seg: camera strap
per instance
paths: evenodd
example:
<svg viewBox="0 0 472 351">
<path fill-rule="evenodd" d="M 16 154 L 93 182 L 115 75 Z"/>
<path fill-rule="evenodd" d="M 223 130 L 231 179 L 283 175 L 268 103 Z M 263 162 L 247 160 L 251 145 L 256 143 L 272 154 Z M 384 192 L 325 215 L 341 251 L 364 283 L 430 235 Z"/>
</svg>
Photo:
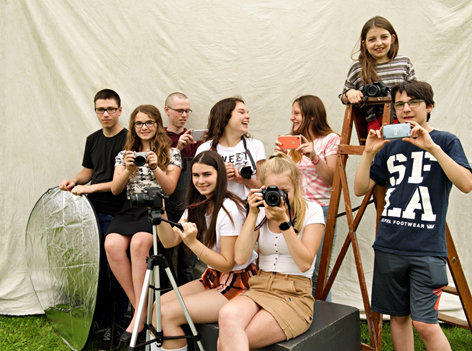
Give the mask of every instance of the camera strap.
<svg viewBox="0 0 472 351">
<path fill-rule="evenodd" d="M 195 208 L 199 206 L 212 200 L 213 200 L 213 198 L 214 194 L 211 195 L 207 198 L 204 200 L 200 202 L 188 205 L 189 210 L 190 209 Z"/>
<path fill-rule="evenodd" d="M 247 147 L 246 139 L 243 135 L 241 138 L 242 139 L 244 148 L 251 162 L 251 163 L 253 170 L 253 174 L 256 174 L 257 170 L 257 168 L 251 153 Z"/>
</svg>

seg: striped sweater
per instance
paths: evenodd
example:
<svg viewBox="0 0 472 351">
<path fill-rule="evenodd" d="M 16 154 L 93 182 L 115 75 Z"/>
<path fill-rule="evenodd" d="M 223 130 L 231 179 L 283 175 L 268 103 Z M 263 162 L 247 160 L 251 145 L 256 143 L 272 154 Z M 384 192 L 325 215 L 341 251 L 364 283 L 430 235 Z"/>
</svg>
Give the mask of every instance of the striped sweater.
<svg viewBox="0 0 472 351">
<path fill-rule="evenodd" d="M 408 57 L 400 55 L 397 55 L 392 61 L 378 64 L 377 67 L 377 72 L 380 81 L 382 81 L 387 87 L 391 88 L 403 81 L 407 80 L 409 81 L 416 80 L 415 72 L 412 64 Z M 339 98 L 349 89 L 354 89 L 358 90 L 364 86 L 360 76 L 361 66 L 358 60 L 351 64 L 345 83 L 343 91 Z M 368 106 L 366 112 L 366 121 L 369 122 L 382 115 L 382 109 L 375 108 L 375 106 Z"/>
</svg>

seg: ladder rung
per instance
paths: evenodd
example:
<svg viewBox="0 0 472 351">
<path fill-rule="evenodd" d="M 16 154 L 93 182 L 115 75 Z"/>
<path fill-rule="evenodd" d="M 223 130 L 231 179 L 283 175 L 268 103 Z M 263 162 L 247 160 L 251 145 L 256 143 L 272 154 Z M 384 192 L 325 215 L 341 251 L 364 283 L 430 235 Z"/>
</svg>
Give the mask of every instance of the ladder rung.
<svg viewBox="0 0 472 351">
<path fill-rule="evenodd" d="M 455 295 L 459 296 L 458 295 L 458 293 L 456 287 L 448 286 L 446 286 L 443 290 L 443 292 Z"/>
<path fill-rule="evenodd" d="M 471 330 L 470 329 L 470 327 L 467 321 L 454 317 L 447 315 L 443 313 L 439 313 L 438 316 L 438 318 L 439 320 L 455 326 L 467 329 Z"/>
</svg>

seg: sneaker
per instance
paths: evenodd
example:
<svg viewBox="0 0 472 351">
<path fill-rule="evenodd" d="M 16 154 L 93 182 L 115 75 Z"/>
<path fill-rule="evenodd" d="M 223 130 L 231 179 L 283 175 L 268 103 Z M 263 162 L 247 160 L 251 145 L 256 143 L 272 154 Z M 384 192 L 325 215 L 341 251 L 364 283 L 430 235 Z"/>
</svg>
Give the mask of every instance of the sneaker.
<svg viewBox="0 0 472 351">
<path fill-rule="evenodd" d="M 93 333 L 98 334 L 105 332 L 107 329 L 107 327 L 102 325 L 104 324 L 100 321 L 94 320 L 92 325 L 91 329 Z"/>
<path fill-rule="evenodd" d="M 106 350 L 112 348 L 110 347 L 115 347 L 119 346 L 121 333 L 118 328 L 115 327 L 113 341 L 113 345 L 111 344 L 112 334 L 112 329 L 110 326 L 105 332 L 101 341 L 98 347 L 99 347 L 100 350 Z"/>
</svg>

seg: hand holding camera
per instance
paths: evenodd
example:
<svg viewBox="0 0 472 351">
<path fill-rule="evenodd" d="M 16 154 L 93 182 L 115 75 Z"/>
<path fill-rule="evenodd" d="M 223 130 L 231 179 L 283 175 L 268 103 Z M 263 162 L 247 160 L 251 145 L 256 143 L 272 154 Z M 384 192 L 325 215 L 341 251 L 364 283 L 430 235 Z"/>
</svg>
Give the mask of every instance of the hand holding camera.
<svg viewBox="0 0 472 351">
<path fill-rule="evenodd" d="M 134 164 L 139 167 L 143 166 L 146 164 L 146 160 L 147 154 L 149 152 L 135 152 L 134 155 Z"/>
<path fill-rule="evenodd" d="M 283 201 L 282 205 L 288 201 L 288 196 L 286 192 L 281 190 L 276 186 L 271 185 L 266 188 L 262 188 L 260 191 L 262 198 L 269 207 L 278 207 L 280 206 L 282 201 Z M 263 206 L 265 205 L 261 204 L 257 207 L 265 207 Z"/>
<path fill-rule="evenodd" d="M 243 183 L 245 179 L 247 180 L 251 179 L 253 174 L 254 174 L 253 170 L 251 166 L 246 164 L 235 165 L 232 163 L 226 163 L 227 179 L 239 183 Z"/>
<path fill-rule="evenodd" d="M 123 158 L 127 172 L 134 173 L 138 167 L 135 162 L 135 152 L 131 151 L 126 151 Z"/>
<path fill-rule="evenodd" d="M 279 136 L 278 139 L 275 144 L 276 144 L 276 150 L 274 151 L 280 151 L 290 149 L 296 149 L 300 147 L 302 139 L 301 140 L 302 135 L 287 135 L 283 136 Z"/>
<path fill-rule="evenodd" d="M 241 164 L 243 165 L 235 165 L 234 167 L 236 171 L 235 173 L 236 179 L 238 174 L 243 178 L 246 179 L 251 179 L 253 174 L 253 171 L 251 166 L 246 164 Z"/>
<path fill-rule="evenodd" d="M 317 161 L 319 156 L 318 157 L 314 149 L 314 144 L 307 139 L 302 135 L 301 137 L 303 141 L 303 145 L 302 143 L 296 150 L 298 152 L 314 161 Z"/>
<path fill-rule="evenodd" d="M 363 100 L 364 96 L 362 92 L 360 90 L 350 89 L 345 93 L 345 97 L 348 99 L 347 103 L 352 104 L 357 104 L 361 102 Z"/>
<path fill-rule="evenodd" d="M 193 129 L 190 129 L 188 130 L 180 136 L 176 147 L 179 151 L 181 151 L 189 145 L 192 144 L 196 144 L 196 142 L 193 136 Z"/>
<path fill-rule="evenodd" d="M 348 90 L 344 95 L 348 101 L 347 102 L 351 104 L 359 104 L 366 100 L 370 97 L 384 97 L 389 95 L 389 89 L 383 82 L 379 81 L 371 84 L 367 84 L 361 87 L 359 90 L 353 89 Z"/>
<path fill-rule="evenodd" d="M 400 124 L 396 124 L 384 125 L 382 128 L 382 132 L 383 138 L 384 140 L 389 139 L 389 140 L 406 138 L 410 137 L 410 132 L 411 128 L 410 123 L 398 123 Z"/>
<path fill-rule="evenodd" d="M 360 91 L 361 91 L 365 98 L 374 97 L 383 97 L 388 96 L 389 92 L 389 89 L 383 82 L 379 81 L 371 84 L 367 84 L 361 87 Z"/>
<path fill-rule="evenodd" d="M 208 129 L 192 129 L 191 131 L 191 135 L 194 141 L 204 141 L 208 133 Z"/>
<path fill-rule="evenodd" d="M 158 169 L 158 160 L 157 156 L 153 151 L 149 151 L 148 153 L 147 151 L 147 162 L 149 166 L 149 168 L 153 171 L 157 169 Z"/>
<path fill-rule="evenodd" d="M 278 186 L 269 186 L 266 188 L 262 188 L 261 191 L 262 197 L 265 202 L 265 210 L 265 214 L 268 220 L 274 221 L 280 224 L 286 222 L 290 220 L 286 206 L 288 203 L 288 195 L 285 191 L 279 190 Z M 260 205 L 260 207 L 264 206 L 264 205 Z"/>
</svg>

